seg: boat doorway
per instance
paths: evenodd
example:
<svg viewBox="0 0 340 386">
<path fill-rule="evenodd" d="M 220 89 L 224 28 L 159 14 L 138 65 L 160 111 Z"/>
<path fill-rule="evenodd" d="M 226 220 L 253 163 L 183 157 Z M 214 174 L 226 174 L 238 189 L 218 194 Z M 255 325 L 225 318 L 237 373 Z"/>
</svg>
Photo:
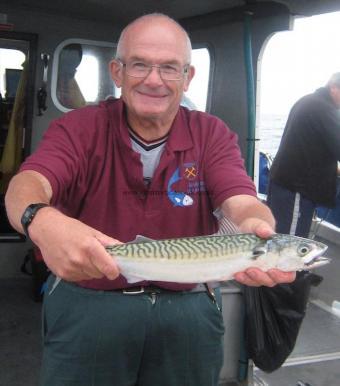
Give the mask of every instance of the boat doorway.
<svg viewBox="0 0 340 386">
<path fill-rule="evenodd" d="M 0 147 L 0 241 L 19 241 L 23 238 L 9 225 L 4 207 L 4 196 L 6 192 L 9 181 L 18 169 L 22 161 L 30 152 L 34 96 L 33 91 L 33 87 L 35 75 L 35 63 L 37 39 L 35 34 L 13 32 L 9 31 L 0 31 Z"/>
</svg>

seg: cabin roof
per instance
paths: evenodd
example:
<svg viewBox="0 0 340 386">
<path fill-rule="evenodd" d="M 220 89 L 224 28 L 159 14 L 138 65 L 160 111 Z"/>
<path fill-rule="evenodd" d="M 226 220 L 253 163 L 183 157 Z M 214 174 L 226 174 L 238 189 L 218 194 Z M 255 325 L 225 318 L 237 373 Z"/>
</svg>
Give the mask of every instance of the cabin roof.
<svg viewBox="0 0 340 386">
<path fill-rule="evenodd" d="M 74 0 L 67 2 L 63 0 L 45 1 L 47 0 L 3 0 L 2 3 L 23 8 L 50 13 L 65 14 L 65 12 L 73 17 L 84 19 L 95 20 L 105 22 L 112 22 L 120 25 L 124 25 L 140 15 L 152 12 L 161 12 L 169 15 L 178 20 L 200 16 L 209 13 L 220 11 L 226 11 L 246 6 L 251 8 L 262 3 L 272 3 L 272 1 L 264 0 L 159 0 L 127 0 L 123 2 L 120 0 Z M 280 3 L 288 8 L 291 14 L 296 15 L 304 15 L 306 16 L 339 10 L 340 6 L 338 0 L 329 0 L 325 1 L 313 0 L 276 0 L 275 3 Z M 65 9 L 67 3 L 67 12 Z"/>
</svg>

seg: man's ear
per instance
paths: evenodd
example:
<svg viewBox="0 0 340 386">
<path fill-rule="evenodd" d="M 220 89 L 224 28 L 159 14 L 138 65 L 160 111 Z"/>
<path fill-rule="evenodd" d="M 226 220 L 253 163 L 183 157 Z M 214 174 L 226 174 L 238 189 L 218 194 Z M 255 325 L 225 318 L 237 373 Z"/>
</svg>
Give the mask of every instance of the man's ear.
<svg viewBox="0 0 340 386">
<path fill-rule="evenodd" d="M 191 81 L 195 74 L 195 68 L 193 66 L 189 66 L 188 71 L 184 80 L 184 85 L 183 90 L 186 92 L 188 89 Z"/>
<path fill-rule="evenodd" d="M 110 74 L 111 72 L 111 77 L 113 80 L 116 86 L 116 87 L 120 88 L 122 84 L 122 66 L 120 62 L 118 60 L 114 59 L 109 63 Z"/>
</svg>

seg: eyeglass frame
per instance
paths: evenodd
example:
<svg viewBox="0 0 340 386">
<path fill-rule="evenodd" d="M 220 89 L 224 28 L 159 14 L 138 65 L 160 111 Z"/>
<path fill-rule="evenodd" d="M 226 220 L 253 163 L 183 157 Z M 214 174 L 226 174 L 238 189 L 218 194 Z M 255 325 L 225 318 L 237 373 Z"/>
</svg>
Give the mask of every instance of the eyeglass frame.
<svg viewBox="0 0 340 386">
<path fill-rule="evenodd" d="M 122 67 L 126 69 L 126 73 L 131 77 L 139 79 L 144 79 L 148 77 L 152 71 L 152 67 L 153 69 L 154 67 L 158 69 L 158 73 L 161 79 L 167 81 L 179 81 L 183 79 L 187 75 L 189 70 L 190 64 L 187 64 L 183 66 L 182 70 L 183 72 L 178 74 L 182 77 L 179 78 L 171 79 L 164 79 L 161 71 L 163 66 L 168 64 L 159 64 L 161 65 L 155 64 L 148 64 L 142 61 L 143 60 L 138 61 L 142 63 L 148 68 L 148 72 L 143 76 L 138 76 L 132 75 L 127 71 L 127 67 L 128 63 L 124 62 L 121 59 L 117 58 L 115 60 L 120 63 Z"/>
</svg>

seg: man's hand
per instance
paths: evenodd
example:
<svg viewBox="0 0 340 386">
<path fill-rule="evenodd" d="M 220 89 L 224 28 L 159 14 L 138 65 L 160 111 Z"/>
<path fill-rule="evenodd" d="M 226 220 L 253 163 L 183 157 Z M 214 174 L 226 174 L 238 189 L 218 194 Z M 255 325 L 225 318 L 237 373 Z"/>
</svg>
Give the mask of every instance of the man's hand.
<svg viewBox="0 0 340 386">
<path fill-rule="evenodd" d="M 275 221 L 269 208 L 254 197 L 243 195 L 242 195 L 229 198 L 223 203 L 222 208 L 224 215 L 235 223 L 241 233 L 253 233 L 262 238 L 268 238 L 274 233 Z M 243 272 L 239 272 L 234 275 L 234 279 L 243 284 L 250 286 L 265 286 L 272 287 L 280 283 L 286 283 L 293 282 L 296 277 L 296 272 L 284 272 L 277 269 L 273 269 L 266 272 L 254 267 L 251 267 Z"/>
<path fill-rule="evenodd" d="M 116 278 L 119 274 L 119 270 L 113 258 L 105 251 L 105 246 L 120 243 L 119 241 L 109 237 L 77 220 L 66 216 L 52 207 L 46 207 L 39 211 L 29 227 L 29 233 L 32 240 L 39 248 L 49 269 L 56 275 L 68 281 L 78 281 L 106 277 L 112 280 Z"/>
<path fill-rule="evenodd" d="M 272 287 L 277 284 L 284 283 L 289 283 L 294 281 L 296 277 L 296 272 L 286 272 L 276 269 L 272 269 L 266 272 L 264 272 L 258 268 L 252 267 L 243 272 L 236 273 L 234 276 L 235 280 L 245 285 L 252 286 L 265 286 Z M 274 232 L 273 228 L 266 222 L 262 220 L 255 218 L 246 218 L 239 226 L 241 232 L 249 233 L 253 233 L 262 238 L 267 238 L 271 236 Z"/>
<path fill-rule="evenodd" d="M 250 286 L 257 286 L 255 287 L 264 286 L 272 287 L 281 283 L 289 283 L 294 281 L 296 277 L 296 272 L 284 272 L 277 269 L 272 269 L 264 273 L 261 269 L 251 267 L 247 269 L 247 270 L 243 272 L 239 272 L 234 275 L 234 279 L 242 284 Z"/>
</svg>

